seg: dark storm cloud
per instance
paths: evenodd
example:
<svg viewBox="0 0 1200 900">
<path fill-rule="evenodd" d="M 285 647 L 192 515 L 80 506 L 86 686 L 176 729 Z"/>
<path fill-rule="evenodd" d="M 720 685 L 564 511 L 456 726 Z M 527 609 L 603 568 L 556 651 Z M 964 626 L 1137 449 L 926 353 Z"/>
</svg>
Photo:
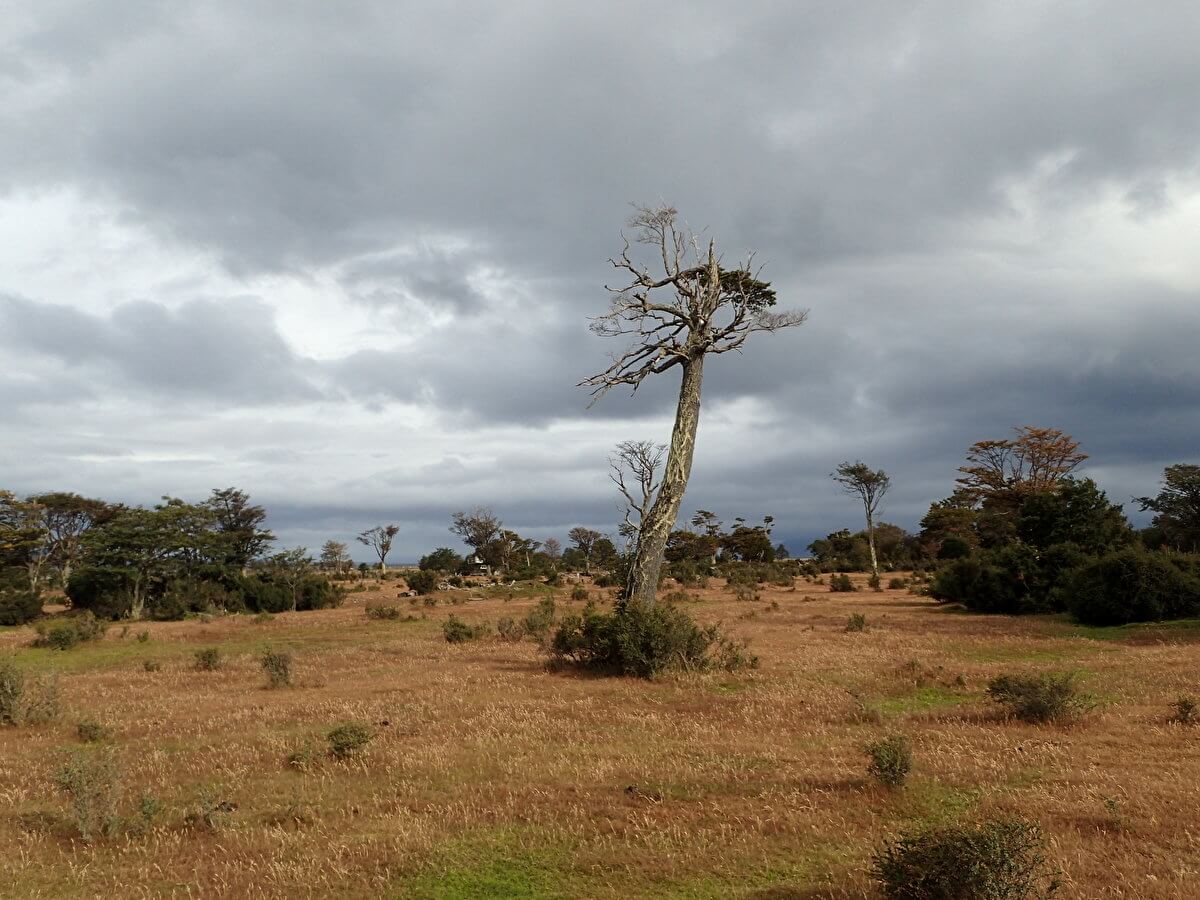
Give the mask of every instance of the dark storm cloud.
<svg viewBox="0 0 1200 900">
<path fill-rule="evenodd" d="M 0 454 L 29 461 L 44 451 L 32 420 L 57 406 L 66 418 L 88 401 L 115 405 L 76 446 L 117 449 L 97 433 L 138 419 L 128 397 L 162 410 L 183 399 L 226 411 L 317 409 L 311 422 L 265 418 L 244 445 L 179 413 L 161 426 L 221 448 L 202 471 L 233 465 L 246 484 L 272 486 L 282 465 L 348 486 L 353 502 L 278 500 L 287 529 L 390 515 L 410 521 L 413 547 L 436 540 L 454 503 L 491 502 L 522 528 L 617 520 L 603 485 L 604 447 L 624 438 L 664 438 L 676 380 L 660 378 L 631 398 L 616 390 L 591 409 L 577 384 L 622 347 L 587 334 L 585 317 L 602 312 L 628 201 L 673 201 L 696 227 L 709 226 L 731 260 L 753 247 L 787 305 L 812 308 L 810 323 L 711 362 L 690 508 L 708 506 L 728 515 L 774 513 L 791 548 L 856 517 L 826 477 L 838 460 L 861 457 L 897 476 L 888 516 L 911 526 L 931 499 L 947 494 L 966 445 L 1025 423 L 1061 426 L 1080 438 L 1117 499 L 1151 490 L 1154 470 L 1196 453 L 1196 284 L 1171 288 L 1144 271 L 1101 278 L 1061 246 L 1085 246 L 1102 261 L 1082 213 L 1110 194 L 1124 209 L 1106 214 L 1148 228 L 1173 211 L 1200 173 L 1200 9 L 1193 4 L 817 3 L 505 4 L 253 2 L 196 4 L 41 0 L 0 24 L 0 199 L 66 190 L 177 252 L 201 255 L 236 288 L 148 302 L 149 287 L 100 310 L 64 295 L 22 297 L 0 270 L 0 397 L 5 417 Z M 372 471 L 341 473 L 322 447 L 361 440 L 363 409 L 385 419 L 399 404 L 425 411 L 447 449 L 422 448 L 444 502 L 431 501 L 413 470 L 381 458 Z M 328 310 L 316 307 L 304 353 L 290 343 L 277 319 L 291 297 L 268 290 L 282 278 L 330 289 Z M 380 340 L 318 354 L 322 323 L 365 312 Z M 591 429 L 568 448 L 557 428 Z"/>
</svg>

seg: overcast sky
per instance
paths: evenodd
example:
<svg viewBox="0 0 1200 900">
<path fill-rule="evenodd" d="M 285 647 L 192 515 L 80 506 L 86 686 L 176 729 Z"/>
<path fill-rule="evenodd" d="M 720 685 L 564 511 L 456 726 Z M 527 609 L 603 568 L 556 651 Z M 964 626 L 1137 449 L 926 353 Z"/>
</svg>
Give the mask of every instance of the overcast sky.
<svg viewBox="0 0 1200 900">
<path fill-rule="evenodd" d="M 578 380 L 604 368 L 614 343 L 588 333 L 588 316 L 602 313 L 628 203 L 668 201 L 734 259 L 753 249 L 784 305 L 811 309 L 810 322 L 710 363 L 694 475 L 683 509 L 777 519 L 776 534 L 797 553 L 814 537 L 861 521 L 827 476 L 839 460 L 860 458 L 894 476 L 883 517 L 910 528 L 951 487 L 966 446 L 1025 423 L 1066 429 L 1092 454 L 1086 469 L 1117 501 L 1154 491 L 1163 465 L 1200 459 L 1200 5 L 1193 2 L 646 3 L 233 0 L 192 4 L 130 0 L 0 0 L 0 486 L 24 493 L 60 488 L 139 504 L 235 484 L 266 505 L 283 544 L 314 547 L 384 521 L 399 523 L 398 561 L 456 542 L 446 529 L 452 510 L 485 503 L 522 534 L 562 537 L 576 523 L 614 532 L 618 516 L 605 458 L 618 440 L 668 438 L 678 369 L 632 397 L 615 391 L 590 410 Z"/>
</svg>

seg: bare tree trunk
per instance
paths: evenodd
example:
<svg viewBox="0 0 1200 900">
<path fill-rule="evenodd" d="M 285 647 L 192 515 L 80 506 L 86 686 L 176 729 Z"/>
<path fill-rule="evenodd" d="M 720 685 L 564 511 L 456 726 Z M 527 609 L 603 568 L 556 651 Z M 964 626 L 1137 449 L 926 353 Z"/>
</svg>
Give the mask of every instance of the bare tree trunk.
<svg viewBox="0 0 1200 900">
<path fill-rule="evenodd" d="M 138 620 L 142 619 L 144 612 L 144 601 L 141 595 L 141 584 L 142 578 L 139 576 L 134 579 L 133 586 L 130 616 L 133 620 Z"/>
<path fill-rule="evenodd" d="M 873 575 L 878 577 L 879 571 L 876 552 L 874 530 L 873 516 L 868 504 L 866 512 L 868 542 Z"/>
<path fill-rule="evenodd" d="M 700 412 L 704 356 L 699 354 L 684 364 L 676 416 L 661 487 L 640 532 L 635 559 L 632 568 L 629 589 L 629 598 L 650 607 L 655 601 L 666 544 L 675 525 L 691 470 Z"/>
</svg>

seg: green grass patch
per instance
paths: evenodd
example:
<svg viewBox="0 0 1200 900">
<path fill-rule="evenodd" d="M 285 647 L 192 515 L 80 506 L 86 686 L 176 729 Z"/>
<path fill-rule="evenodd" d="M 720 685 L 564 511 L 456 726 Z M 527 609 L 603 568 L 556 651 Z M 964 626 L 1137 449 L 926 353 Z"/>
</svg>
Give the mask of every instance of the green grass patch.
<svg viewBox="0 0 1200 900">
<path fill-rule="evenodd" d="M 1147 623 L 1134 623 L 1117 626 L 1088 626 L 1075 623 L 1064 623 L 1068 636 L 1096 641 L 1121 643 L 1142 642 L 1158 640 L 1169 641 L 1175 639 L 1190 641 L 1200 641 L 1200 618 L 1186 619 Z"/>
<path fill-rule="evenodd" d="M 899 796 L 893 809 L 898 819 L 910 823 L 933 826 L 947 825 L 958 821 L 972 811 L 977 804 L 980 796 L 980 790 L 960 788 L 932 780 L 913 779 Z"/>
<path fill-rule="evenodd" d="M 909 693 L 880 699 L 867 705 L 885 715 L 896 715 L 928 711 L 958 704 L 969 698 L 964 693 L 938 685 L 931 685 L 918 688 Z"/>
</svg>

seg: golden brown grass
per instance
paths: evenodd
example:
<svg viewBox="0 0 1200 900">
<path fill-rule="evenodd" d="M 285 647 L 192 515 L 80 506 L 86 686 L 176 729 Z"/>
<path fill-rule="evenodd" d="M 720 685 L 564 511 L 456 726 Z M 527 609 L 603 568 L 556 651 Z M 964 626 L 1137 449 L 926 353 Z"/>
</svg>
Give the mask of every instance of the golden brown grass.
<svg viewBox="0 0 1200 900">
<path fill-rule="evenodd" d="M 354 897 L 869 897 L 868 856 L 884 836 L 918 825 L 1000 813 L 1027 815 L 1045 827 L 1069 897 L 1200 897 L 1200 729 L 1168 724 L 1173 699 L 1200 690 L 1200 631 L 1175 628 L 1082 631 L 1058 620 L 993 618 L 953 612 L 901 591 L 837 594 L 799 581 L 796 591 L 762 585 L 760 601 L 739 602 L 725 589 L 702 589 L 688 611 L 749 639 L 763 666 L 753 673 L 676 676 L 652 682 L 549 673 L 537 645 L 491 639 L 451 647 L 439 627 L 450 611 L 469 622 L 524 616 L 537 600 L 493 598 L 431 609 L 396 599 L 395 583 L 377 585 L 337 610 L 149 625 L 145 644 L 114 626 L 102 642 L 67 652 L 28 649 L 30 629 L 0 629 L 0 644 L 32 670 L 56 671 L 68 711 L 60 724 L 0 731 L 0 890 L 5 896 Z M 108 725 L 129 798 L 151 795 L 165 808 L 149 831 L 81 844 L 51 783 L 59 748 L 78 745 L 75 723 L 90 716 Z M 1101 705 L 1072 727 L 1039 727 L 999 720 L 983 695 L 987 679 L 1002 672 L 1075 670 Z M 887 792 L 866 777 L 865 742 L 899 732 L 913 741 L 914 769 L 905 789 Z M 324 752 L 327 730 L 344 721 L 367 722 L 375 736 L 362 753 L 337 761 Z M 293 653 L 294 687 L 269 691 L 258 658 L 267 646 Z M 370 621 L 363 606 L 397 602 L 418 621 Z M 202 800 L 226 805 L 214 829 L 185 823 Z M 203 647 L 219 647 L 227 665 L 213 672 L 196 671 L 192 653 Z M 865 632 L 845 631 L 852 613 L 866 616 Z M 307 745 L 309 763 L 290 767 L 288 756 Z M 144 671 L 145 659 L 160 660 L 161 671 Z"/>
</svg>

